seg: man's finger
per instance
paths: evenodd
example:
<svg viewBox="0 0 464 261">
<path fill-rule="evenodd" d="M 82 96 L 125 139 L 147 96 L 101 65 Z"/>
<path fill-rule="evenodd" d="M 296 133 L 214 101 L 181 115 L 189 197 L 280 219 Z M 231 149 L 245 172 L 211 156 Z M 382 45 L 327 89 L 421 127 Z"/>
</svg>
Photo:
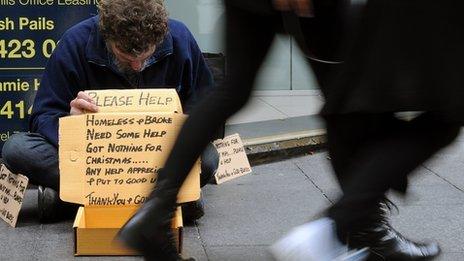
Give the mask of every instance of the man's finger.
<svg viewBox="0 0 464 261">
<path fill-rule="evenodd" d="M 86 111 L 89 112 L 98 112 L 98 107 L 94 104 L 83 99 L 79 99 L 77 98 L 70 102 L 71 110 L 71 112 L 81 112 L 81 113 Z"/>
<path fill-rule="evenodd" d="M 95 101 L 86 93 L 82 91 L 80 91 L 77 96 L 77 99 L 82 99 L 94 104 L 95 104 Z"/>
<path fill-rule="evenodd" d="M 81 110 L 74 107 L 72 107 L 71 106 L 70 115 L 79 115 L 84 114 L 84 111 Z"/>
</svg>

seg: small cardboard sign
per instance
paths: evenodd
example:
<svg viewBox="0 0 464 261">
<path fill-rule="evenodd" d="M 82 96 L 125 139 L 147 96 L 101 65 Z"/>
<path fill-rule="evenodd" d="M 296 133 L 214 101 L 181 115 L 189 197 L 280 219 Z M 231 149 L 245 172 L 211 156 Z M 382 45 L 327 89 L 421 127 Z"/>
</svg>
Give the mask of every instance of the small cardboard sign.
<svg viewBox="0 0 464 261">
<path fill-rule="evenodd" d="M 12 173 L 2 164 L 0 168 L 0 217 L 11 226 L 15 228 L 17 221 L 18 217 L 22 204 L 24 196 L 28 183 L 28 178 L 22 175 Z"/>
<path fill-rule="evenodd" d="M 240 138 L 239 134 L 234 134 L 221 139 L 217 140 L 213 142 L 219 154 L 219 166 L 217 171 L 215 177 L 217 184 L 220 184 L 230 180 L 247 174 L 252 172 L 242 141 Z"/>
</svg>

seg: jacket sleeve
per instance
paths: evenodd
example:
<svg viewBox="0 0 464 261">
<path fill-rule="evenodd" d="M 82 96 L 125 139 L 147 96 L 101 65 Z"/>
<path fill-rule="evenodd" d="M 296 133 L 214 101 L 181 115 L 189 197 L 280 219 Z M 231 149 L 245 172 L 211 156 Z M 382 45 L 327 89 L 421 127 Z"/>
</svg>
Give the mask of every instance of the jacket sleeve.
<svg viewBox="0 0 464 261">
<path fill-rule="evenodd" d="M 81 57 L 77 54 L 79 53 L 72 35 L 65 34 L 60 41 L 49 60 L 42 78 L 40 86 L 35 98 L 29 125 L 31 132 L 35 132 L 42 135 L 55 146 L 58 147 L 58 128 L 59 118 L 65 116 L 69 115 L 71 100 L 75 98 L 78 92 L 80 80 L 79 75 Z"/>
<path fill-rule="evenodd" d="M 190 39 L 189 44 L 191 59 L 190 69 L 191 71 L 190 79 L 191 83 L 187 85 L 191 87 L 187 91 L 184 103 L 184 112 L 188 114 L 191 109 L 197 104 L 201 97 L 205 96 L 211 91 L 214 86 L 213 76 L 198 45 L 193 36 L 190 32 L 188 32 Z"/>
</svg>

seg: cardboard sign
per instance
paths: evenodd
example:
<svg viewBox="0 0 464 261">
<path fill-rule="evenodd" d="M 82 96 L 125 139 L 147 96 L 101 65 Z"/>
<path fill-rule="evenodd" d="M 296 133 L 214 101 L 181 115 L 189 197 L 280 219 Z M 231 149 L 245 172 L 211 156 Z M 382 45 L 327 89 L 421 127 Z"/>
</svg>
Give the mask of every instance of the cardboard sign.
<svg viewBox="0 0 464 261">
<path fill-rule="evenodd" d="M 12 173 L 2 164 L 0 168 L 0 217 L 6 222 L 13 227 L 16 227 L 17 220 L 22 204 L 24 196 L 28 183 L 28 178 L 22 175 L 17 175 Z"/>
<path fill-rule="evenodd" d="M 99 113 L 114 112 L 144 112 L 148 111 L 153 112 L 163 112 L 182 113 L 182 107 L 176 91 L 175 89 L 152 89 L 126 90 L 110 89 L 108 90 L 103 90 L 85 91 L 95 102 L 99 109 Z"/>
<path fill-rule="evenodd" d="M 215 175 L 216 180 L 217 184 L 220 184 L 230 180 L 247 174 L 252 172 L 247 156 L 245 152 L 243 144 L 238 134 L 234 134 L 221 139 L 217 140 L 213 143 L 218 151 L 220 157 L 219 160 L 220 160 L 219 167 Z"/>
<path fill-rule="evenodd" d="M 60 186 L 60 198 L 65 201 L 82 204 L 89 206 L 114 206 L 137 205 L 142 204 L 155 186 L 159 170 L 164 164 L 186 117 L 182 113 L 182 106 L 176 91 L 172 89 L 140 89 L 138 90 L 106 90 L 86 91 L 94 100 L 99 108 L 98 113 L 65 117 L 60 119 L 59 130 Z M 181 189 L 178 196 L 178 202 L 182 203 L 196 200 L 200 197 L 199 180 L 200 167 L 198 162 L 192 170 Z"/>
<path fill-rule="evenodd" d="M 186 116 L 181 114 L 165 113 L 97 113 L 61 118 L 59 131 L 60 135 L 59 155 L 60 159 L 60 196 L 62 200 L 86 205 L 115 206 L 142 204 L 156 183 L 159 170 L 164 164 L 175 141 Z M 196 164 L 193 170 L 197 175 L 189 175 L 180 192 L 178 198 L 179 202 L 196 201 L 199 197 L 199 164 Z"/>
</svg>

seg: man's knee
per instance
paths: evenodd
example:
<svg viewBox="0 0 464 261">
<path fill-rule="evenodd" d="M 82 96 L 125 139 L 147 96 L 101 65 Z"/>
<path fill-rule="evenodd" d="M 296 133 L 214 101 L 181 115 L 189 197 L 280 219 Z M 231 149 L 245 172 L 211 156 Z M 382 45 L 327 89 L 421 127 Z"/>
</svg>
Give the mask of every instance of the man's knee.
<svg viewBox="0 0 464 261">
<path fill-rule="evenodd" d="M 11 136 L 5 143 L 2 150 L 2 157 L 5 164 L 11 171 L 16 172 L 23 170 L 21 166 L 33 164 L 34 162 L 42 164 L 44 159 L 41 157 L 49 158 L 49 156 L 57 154 L 56 149 L 44 139 L 41 135 L 32 133 L 18 133 Z"/>
<path fill-rule="evenodd" d="M 2 151 L 2 158 L 5 164 L 9 169 L 13 170 L 15 165 L 19 164 L 19 162 L 24 161 L 24 157 L 21 155 L 23 152 L 27 152 L 26 143 L 27 138 L 26 133 L 18 133 L 12 135 L 4 144 Z"/>
</svg>

